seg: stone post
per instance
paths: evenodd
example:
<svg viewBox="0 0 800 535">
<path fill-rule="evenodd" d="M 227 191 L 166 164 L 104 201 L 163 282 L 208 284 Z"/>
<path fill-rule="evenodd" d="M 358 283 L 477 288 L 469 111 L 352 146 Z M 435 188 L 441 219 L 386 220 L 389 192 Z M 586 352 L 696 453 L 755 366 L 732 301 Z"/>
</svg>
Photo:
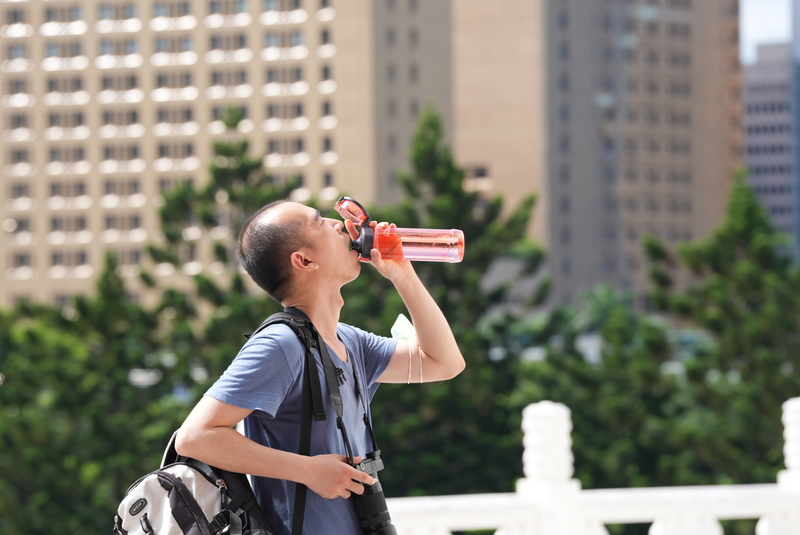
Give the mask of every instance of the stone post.
<svg viewBox="0 0 800 535">
<path fill-rule="evenodd" d="M 788 399 L 783 405 L 782 421 L 784 426 L 784 462 L 786 469 L 778 473 L 778 486 L 783 490 L 800 494 L 800 397 Z M 756 535 L 800 535 L 800 512 L 793 511 L 766 515 L 759 520 L 756 527 Z M 800 502 L 797 509 L 800 510 Z"/>
<path fill-rule="evenodd" d="M 524 433 L 523 470 L 525 477 L 517 482 L 517 493 L 523 498 L 530 500 L 536 511 L 532 533 L 536 535 L 572 535 L 577 534 L 608 535 L 602 524 L 589 526 L 581 516 L 578 503 L 581 490 L 580 482 L 572 477 L 574 473 L 574 460 L 571 437 L 572 426 L 570 409 L 564 405 L 550 401 L 543 401 L 527 406 L 523 412 L 522 428 Z"/>
</svg>

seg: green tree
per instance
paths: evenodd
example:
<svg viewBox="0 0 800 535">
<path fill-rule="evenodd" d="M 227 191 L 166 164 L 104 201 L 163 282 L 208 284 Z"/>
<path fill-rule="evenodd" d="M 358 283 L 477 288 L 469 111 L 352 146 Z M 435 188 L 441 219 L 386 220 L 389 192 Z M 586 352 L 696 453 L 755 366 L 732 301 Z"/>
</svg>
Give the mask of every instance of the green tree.
<svg viewBox="0 0 800 535">
<path fill-rule="evenodd" d="M 715 483 L 747 483 L 774 482 L 782 463 L 782 444 L 781 403 L 800 394 L 796 370 L 800 368 L 800 340 L 797 335 L 800 310 L 800 272 L 789 259 L 786 237 L 776 232 L 750 187 L 741 176 L 732 186 L 724 221 L 710 237 L 678 247 L 677 255 L 670 254 L 661 242 L 653 237 L 647 239 L 646 248 L 652 263 L 651 274 L 655 285 L 651 298 L 656 307 L 681 321 L 690 322 L 711 333 L 716 341 L 710 351 L 685 362 L 687 387 L 696 410 L 690 411 L 679 421 L 677 430 L 682 446 L 695 452 L 698 463 L 695 472 L 698 478 Z M 680 270 L 692 276 L 692 282 L 686 289 L 675 289 L 672 280 Z"/>
<path fill-rule="evenodd" d="M 51 534 L 55 522 L 62 533 L 108 533 L 114 512 L 126 488 L 140 476 L 157 467 L 163 444 L 185 415 L 186 407 L 173 392 L 181 371 L 157 343 L 157 314 L 128 301 L 111 257 L 99 281 L 97 296 L 81 298 L 63 311 L 35 305 L 5 315 L 0 321 L 0 369 L 3 379 L 0 389 L 0 533 Z M 134 387 L 130 379 L 136 376 L 145 381 Z"/>
</svg>

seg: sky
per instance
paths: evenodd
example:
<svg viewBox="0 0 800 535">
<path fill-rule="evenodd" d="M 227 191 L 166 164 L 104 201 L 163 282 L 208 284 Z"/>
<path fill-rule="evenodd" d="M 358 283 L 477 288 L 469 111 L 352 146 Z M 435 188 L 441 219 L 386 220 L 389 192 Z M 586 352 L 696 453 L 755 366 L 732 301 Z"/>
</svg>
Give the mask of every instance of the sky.
<svg viewBox="0 0 800 535">
<path fill-rule="evenodd" d="M 791 32 L 791 0 L 740 0 L 740 56 L 743 63 L 752 63 L 755 58 L 756 45 L 790 41 Z"/>
</svg>

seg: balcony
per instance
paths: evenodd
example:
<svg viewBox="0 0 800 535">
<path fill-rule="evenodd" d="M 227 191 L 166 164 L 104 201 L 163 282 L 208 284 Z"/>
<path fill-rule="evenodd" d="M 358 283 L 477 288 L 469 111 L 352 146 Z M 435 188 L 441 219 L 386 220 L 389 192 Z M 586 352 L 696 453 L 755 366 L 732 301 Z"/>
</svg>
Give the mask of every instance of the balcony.
<svg viewBox="0 0 800 535">
<path fill-rule="evenodd" d="M 310 120 L 306 117 L 298 117 L 291 119 L 287 119 L 271 118 L 264 121 L 262 126 L 264 131 L 268 132 L 291 131 L 300 131 L 307 130 L 310 125 Z"/>
<path fill-rule="evenodd" d="M 133 18 L 129 19 L 115 20 L 108 19 L 100 20 L 95 23 L 95 31 L 100 34 L 119 33 L 131 33 L 138 32 L 143 28 L 143 24 L 141 20 L 137 18 Z"/>
<path fill-rule="evenodd" d="M 47 208 L 51 210 L 84 210 L 90 208 L 92 205 L 92 198 L 87 195 L 82 195 L 78 196 L 69 197 L 59 196 L 52 196 L 47 199 Z"/>
<path fill-rule="evenodd" d="M 32 94 L 22 93 L 15 93 L 17 94 L 4 95 L 0 101 L 3 107 L 9 108 L 30 107 L 35 104 L 35 98 Z"/>
<path fill-rule="evenodd" d="M 144 98 L 144 93 L 141 89 L 117 90 L 109 90 L 111 89 L 101 91 L 96 94 L 96 101 L 101 104 L 124 103 L 140 103 Z"/>
<path fill-rule="evenodd" d="M 18 58 L 10 60 L 4 60 L 0 65 L 0 70 L 5 73 L 12 73 L 29 72 L 33 70 L 34 62 L 24 58 Z"/>
<path fill-rule="evenodd" d="M 83 125 L 69 128 L 55 126 L 45 129 L 43 134 L 45 139 L 52 141 L 65 140 L 87 140 L 91 133 L 91 129 L 87 126 Z"/>
<path fill-rule="evenodd" d="M 333 57 L 336 53 L 336 46 L 332 44 L 326 44 L 318 47 L 317 50 L 317 56 L 320 58 L 329 58 Z"/>
<path fill-rule="evenodd" d="M 158 137 L 173 136 L 192 136 L 197 134 L 200 130 L 199 123 L 195 122 L 175 123 L 169 123 L 164 122 L 154 125 L 152 131 L 154 135 Z"/>
<path fill-rule="evenodd" d="M 98 128 L 99 136 L 104 139 L 138 138 L 144 135 L 146 130 L 143 124 L 120 125 L 108 124 Z"/>
<path fill-rule="evenodd" d="M 4 142 L 24 142 L 31 141 L 35 139 L 35 132 L 33 129 L 25 128 L 17 128 L 13 129 L 5 130 L 4 129 L 2 138 Z"/>
<path fill-rule="evenodd" d="M 20 266 L 22 267 L 10 268 L 6 270 L 6 279 L 10 281 L 23 280 L 30 280 L 34 279 L 36 274 L 32 267 L 28 266 Z"/>
<path fill-rule="evenodd" d="M 730 485 L 681 487 L 583 490 L 579 481 L 573 479 L 573 455 L 571 449 L 571 417 L 569 409 L 561 404 L 545 401 L 530 405 L 523 412 L 524 447 L 523 462 L 524 479 L 519 480 L 515 493 L 387 499 L 388 507 L 399 535 L 450 535 L 453 531 L 492 530 L 508 535 L 608 535 L 606 524 L 652 523 L 648 533 L 664 535 L 719 535 L 723 533 L 719 520 L 758 519 L 756 533 L 760 535 L 788 535 L 796 533 L 800 522 L 800 512 L 797 505 L 800 500 L 800 397 L 784 403 L 785 470 L 779 473 L 777 484 Z"/>
<path fill-rule="evenodd" d="M 338 120 L 334 115 L 330 115 L 319 118 L 319 128 L 325 130 L 335 129 L 338 124 Z"/>
<path fill-rule="evenodd" d="M 336 14 L 334 9 L 330 7 L 324 8 L 317 11 L 316 16 L 317 20 L 321 22 L 328 22 L 334 19 Z"/>
<path fill-rule="evenodd" d="M 5 38 L 20 38 L 32 36 L 34 32 L 32 24 L 18 23 L 13 24 L 3 25 L 0 29 L 0 37 Z"/>
<path fill-rule="evenodd" d="M 200 159 L 196 157 L 189 157 L 185 158 L 157 158 L 153 163 L 153 169 L 158 172 L 183 171 L 194 171 L 200 168 Z"/>
<path fill-rule="evenodd" d="M 302 9 L 296 9 L 298 10 L 286 11 L 270 11 L 259 14 L 259 22 L 263 25 L 268 25 L 299 24 L 305 22 L 308 18 L 308 12 Z"/>
<path fill-rule="evenodd" d="M 192 30 L 197 26 L 197 21 L 196 17 L 189 15 L 177 17 L 170 17 L 162 16 L 151 19 L 149 23 L 151 30 L 156 31 Z"/>
<path fill-rule="evenodd" d="M 50 176 L 73 175 L 85 175 L 89 173 L 92 167 L 90 162 L 86 160 L 82 160 L 80 161 L 71 162 L 55 161 L 47 163 L 44 168 L 46 174 Z"/>
<path fill-rule="evenodd" d="M 211 121 L 207 126 L 207 131 L 214 135 L 222 134 L 227 131 L 227 127 L 223 121 L 219 120 Z M 246 133 L 251 132 L 254 128 L 254 122 L 249 119 L 242 119 L 236 127 L 236 130 L 241 133 Z"/>
<path fill-rule="evenodd" d="M 147 231 L 143 229 L 123 230 L 113 229 L 109 229 L 101 232 L 101 240 L 106 243 L 119 243 L 123 242 L 134 243 L 140 243 L 146 241 L 147 237 Z"/>
<path fill-rule="evenodd" d="M 36 201 L 30 197 L 20 197 L 16 198 L 7 200 L 5 205 L 7 210 L 11 212 L 26 211 L 30 211 L 36 209 L 37 205 Z"/>
<path fill-rule="evenodd" d="M 260 56 L 263 61 L 296 60 L 300 60 L 306 58 L 309 52 L 308 47 L 304 45 L 297 45 L 299 46 L 285 47 L 281 47 L 273 46 L 262 49 Z"/>
<path fill-rule="evenodd" d="M 180 88 L 158 88 L 151 91 L 150 96 L 151 100 L 158 102 L 185 101 L 198 99 L 199 93 L 199 88 L 192 86 Z"/>
<path fill-rule="evenodd" d="M 339 159 L 337 153 L 333 151 L 325 151 L 320 156 L 320 163 L 323 165 L 333 165 L 337 163 Z"/>
<path fill-rule="evenodd" d="M 139 68 L 143 63 L 143 55 L 136 53 L 131 54 L 121 55 L 101 55 L 95 58 L 95 64 L 98 69 L 104 69 Z"/>
<path fill-rule="evenodd" d="M 20 177 L 33 176 L 36 172 L 36 168 L 33 164 L 26 162 L 18 162 L 20 163 L 6 165 L 3 169 L 5 177 Z"/>
<path fill-rule="evenodd" d="M 93 233 L 88 230 L 82 230 L 71 232 L 59 231 L 52 231 L 47 234 L 47 242 L 52 245 L 56 245 L 75 244 L 82 245 L 91 243 L 93 239 Z"/>
<path fill-rule="evenodd" d="M 312 159 L 307 152 L 299 152 L 301 153 L 289 154 L 272 153 L 264 157 L 263 162 L 265 166 L 270 168 L 283 167 L 300 167 L 308 165 Z"/>
<path fill-rule="evenodd" d="M 247 98 L 253 95 L 254 90 L 252 85 L 248 84 L 241 84 L 239 85 L 229 86 L 217 85 L 209 87 L 206 91 L 206 96 L 210 99 L 237 98 Z"/>
<path fill-rule="evenodd" d="M 250 25 L 252 21 L 252 16 L 248 13 L 240 13 L 231 15 L 213 14 L 204 18 L 204 25 L 208 28 L 235 27 L 242 27 Z"/>
<path fill-rule="evenodd" d="M 205 55 L 205 61 L 210 64 L 231 63 L 238 63 L 249 62 L 253 57 L 253 53 L 251 49 L 247 48 L 232 50 L 222 50 L 218 49 L 209 51 Z"/>
<path fill-rule="evenodd" d="M 83 20 L 76 20 L 78 21 L 66 22 L 47 22 L 41 25 L 38 32 L 43 36 L 49 37 L 56 36 L 73 36 L 82 35 L 86 33 L 88 29 L 87 23 Z"/>
<path fill-rule="evenodd" d="M 101 197 L 98 204 L 103 208 L 107 209 L 126 208 L 139 208 L 144 207 L 147 201 L 146 194 L 140 193 L 130 195 L 124 195 L 108 194 Z"/>
<path fill-rule="evenodd" d="M 309 84 L 303 80 L 298 82 L 290 83 L 278 83 L 276 82 L 268 83 L 262 86 L 262 94 L 267 97 L 284 96 L 294 96 L 307 94 L 309 90 Z"/>
<path fill-rule="evenodd" d="M 155 53 L 150 56 L 150 61 L 151 65 L 158 67 L 164 66 L 193 65 L 197 63 L 198 59 L 197 53 L 193 51 L 188 51 L 184 52 L 176 53 L 161 52 Z"/>
<path fill-rule="evenodd" d="M 129 160 L 104 160 L 99 163 L 99 171 L 104 174 L 125 173 L 138 173 L 143 172 L 146 168 L 146 162 L 140 158 Z"/>
<path fill-rule="evenodd" d="M 9 236 L 9 241 L 11 245 L 18 246 L 27 246 L 32 245 L 36 243 L 36 235 L 31 232 L 27 231 L 22 231 L 18 232 L 11 232 Z"/>
<path fill-rule="evenodd" d="M 337 87 L 337 83 L 333 80 L 325 80 L 317 84 L 317 89 L 320 94 L 330 94 L 336 91 Z"/>
<path fill-rule="evenodd" d="M 72 267 L 57 265 L 48 269 L 48 277 L 52 279 L 87 279 L 92 277 L 94 273 L 94 270 L 91 265 L 84 265 Z"/>
<path fill-rule="evenodd" d="M 85 105 L 89 103 L 90 99 L 90 94 L 86 91 L 76 91 L 74 92 L 49 92 L 44 94 L 43 99 L 44 104 L 48 106 L 58 106 L 81 105 Z"/>
<path fill-rule="evenodd" d="M 89 67 L 89 60 L 87 56 L 79 55 L 81 56 L 67 57 L 49 57 L 42 60 L 41 67 L 44 71 L 52 72 L 57 71 L 83 70 Z"/>
</svg>

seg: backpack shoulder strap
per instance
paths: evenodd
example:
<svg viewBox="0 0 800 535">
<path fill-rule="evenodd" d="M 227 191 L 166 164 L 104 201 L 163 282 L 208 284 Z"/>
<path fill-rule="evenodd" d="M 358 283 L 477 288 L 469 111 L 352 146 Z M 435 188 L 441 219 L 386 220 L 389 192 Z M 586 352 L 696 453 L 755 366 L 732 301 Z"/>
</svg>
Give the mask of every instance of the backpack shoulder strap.
<svg viewBox="0 0 800 535">
<path fill-rule="evenodd" d="M 321 385 L 315 357 L 318 344 L 312 324 L 306 315 L 299 310 L 291 309 L 297 313 L 282 312 L 274 314 L 268 318 L 250 335 L 244 335 L 248 338 L 275 324 L 286 324 L 294 331 L 303 344 L 306 357 L 303 376 L 299 455 L 310 456 L 312 414 L 315 421 L 322 421 L 326 419 L 322 397 Z M 304 522 L 304 514 L 307 492 L 307 487 L 298 483 L 296 488 L 292 528 L 292 535 L 298 535 L 302 534 Z"/>
<path fill-rule="evenodd" d="M 275 324 L 286 324 L 292 329 L 301 341 L 306 351 L 306 360 L 305 365 L 307 369 L 317 370 L 316 360 L 314 355 L 318 347 L 317 339 L 314 333 L 313 327 L 307 317 L 301 317 L 297 314 L 286 312 L 280 312 L 270 316 L 251 334 L 244 335 L 249 338 L 259 333 L 268 327 Z M 309 373 L 308 377 L 314 420 L 319 421 L 325 421 L 326 417 L 322 397 L 322 393 L 319 373 Z"/>
</svg>

